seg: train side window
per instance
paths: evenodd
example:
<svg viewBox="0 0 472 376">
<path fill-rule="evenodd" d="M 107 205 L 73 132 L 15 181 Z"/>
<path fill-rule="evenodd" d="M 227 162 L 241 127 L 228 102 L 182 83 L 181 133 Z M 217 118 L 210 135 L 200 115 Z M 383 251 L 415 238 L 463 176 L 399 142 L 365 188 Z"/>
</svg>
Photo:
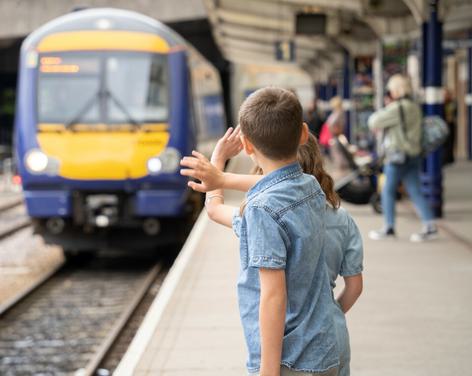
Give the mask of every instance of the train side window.
<svg viewBox="0 0 472 376">
<path fill-rule="evenodd" d="M 189 74 L 188 94 L 189 116 L 189 123 L 191 127 L 195 134 L 197 134 L 197 123 L 195 110 L 195 106 L 194 99 L 195 101 L 195 96 L 193 88 L 193 84 L 191 75 Z"/>
</svg>

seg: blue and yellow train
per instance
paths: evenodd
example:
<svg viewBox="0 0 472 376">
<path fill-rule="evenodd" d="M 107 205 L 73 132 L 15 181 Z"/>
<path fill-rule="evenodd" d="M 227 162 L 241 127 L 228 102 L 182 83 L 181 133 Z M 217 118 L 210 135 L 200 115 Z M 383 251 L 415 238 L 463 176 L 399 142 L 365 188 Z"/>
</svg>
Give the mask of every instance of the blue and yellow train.
<svg viewBox="0 0 472 376">
<path fill-rule="evenodd" d="M 195 210 L 195 199 L 187 188 L 186 181 L 179 173 L 179 160 L 196 148 L 209 151 L 226 128 L 220 80 L 216 69 L 177 34 L 159 22 L 134 12 L 114 9 L 90 9 L 72 13 L 53 20 L 32 33 L 24 42 L 21 49 L 15 131 L 16 155 L 28 213 L 34 220 L 37 229 L 49 241 L 62 244 L 66 251 L 78 251 L 97 247 L 101 244 L 128 246 L 146 246 L 178 238 L 186 218 Z"/>
</svg>

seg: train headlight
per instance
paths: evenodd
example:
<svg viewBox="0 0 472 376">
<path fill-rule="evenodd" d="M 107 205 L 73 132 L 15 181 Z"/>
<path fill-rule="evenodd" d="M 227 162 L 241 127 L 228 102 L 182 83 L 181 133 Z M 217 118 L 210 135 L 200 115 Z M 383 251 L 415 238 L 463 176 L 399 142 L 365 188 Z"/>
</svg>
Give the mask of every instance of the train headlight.
<svg viewBox="0 0 472 376">
<path fill-rule="evenodd" d="M 37 149 L 33 149 L 28 152 L 25 157 L 25 164 L 28 170 L 33 173 L 42 173 L 46 171 L 48 164 L 48 158 L 46 154 Z"/>
<path fill-rule="evenodd" d="M 59 162 L 56 158 L 49 157 L 41 151 L 37 149 L 31 149 L 25 156 L 25 165 L 28 171 L 33 174 L 41 174 L 56 175 L 59 171 Z"/>
<path fill-rule="evenodd" d="M 147 162 L 147 168 L 150 174 L 167 173 L 171 173 L 176 172 L 180 165 L 181 154 L 177 149 L 172 147 L 167 147 L 162 153 L 155 157 L 150 158 Z"/>
<path fill-rule="evenodd" d="M 156 174 L 160 172 L 162 168 L 162 164 L 161 160 L 157 157 L 153 157 L 147 161 L 147 168 L 150 174 Z"/>
</svg>

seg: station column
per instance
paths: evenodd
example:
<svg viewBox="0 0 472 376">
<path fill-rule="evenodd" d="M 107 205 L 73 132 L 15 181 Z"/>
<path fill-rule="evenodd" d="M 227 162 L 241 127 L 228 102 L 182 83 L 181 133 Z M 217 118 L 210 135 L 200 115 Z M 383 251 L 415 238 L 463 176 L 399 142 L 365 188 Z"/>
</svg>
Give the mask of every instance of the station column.
<svg viewBox="0 0 472 376">
<path fill-rule="evenodd" d="M 423 49 L 422 53 L 423 71 L 424 103 L 424 116 L 443 116 L 444 98 L 444 91 L 442 87 L 442 24 L 439 20 L 438 15 L 438 10 L 439 0 L 431 0 L 429 4 L 429 18 L 423 26 Z M 442 217 L 443 196 L 442 177 L 442 147 L 432 153 L 425 158 L 422 178 L 423 188 L 423 192 L 436 217 Z"/>
<path fill-rule="evenodd" d="M 352 107 L 351 94 L 351 61 L 350 56 L 348 51 L 344 51 L 343 81 L 343 106 L 345 113 L 345 124 L 344 133 L 347 139 L 351 142 L 351 111 Z"/>
<path fill-rule="evenodd" d="M 326 97 L 327 101 L 336 96 L 337 96 L 338 92 L 337 83 L 336 79 L 334 77 L 330 76 L 328 80 L 326 95 Z"/>
<path fill-rule="evenodd" d="M 318 90 L 317 92 L 318 96 L 318 100 L 317 105 L 318 103 L 318 108 L 325 113 L 329 110 L 329 106 L 327 96 L 327 84 L 326 82 L 322 82 L 318 84 Z"/>
<path fill-rule="evenodd" d="M 467 149 L 468 159 L 472 161 L 472 47 L 469 47 L 467 51 L 468 58 L 467 75 L 467 93 L 466 97 L 467 113 Z M 469 34 L 469 37 L 472 38 L 472 30 Z"/>
</svg>

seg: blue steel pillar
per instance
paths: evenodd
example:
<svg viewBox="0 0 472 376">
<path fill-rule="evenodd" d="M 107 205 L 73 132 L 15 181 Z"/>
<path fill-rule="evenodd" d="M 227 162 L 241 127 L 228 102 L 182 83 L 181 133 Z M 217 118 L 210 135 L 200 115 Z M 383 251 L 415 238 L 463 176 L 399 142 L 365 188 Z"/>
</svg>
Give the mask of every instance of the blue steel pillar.
<svg viewBox="0 0 472 376">
<path fill-rule="evenodd" d="M 468 139 L 467 141 L 468 155 L 468 159 L 472 161 L 472 47 L 468 48 L 468 49 L 467 86 L 467 94 L 466 98 L 467 110 L 467 135 Z M 469 37 L 472 38 L 472 30 L 469 34 Z"/>
<path fill-rule="evenodd" d="M 327 90 L 327 86 L 328 86 L 326 82 L 323 82 L 318 85 L 318 103 L 319 109 L 323 111 L 325 113 L 329 111 L 328 97 L 326 96 L 328 95 Z"/>
<path fill-rule="evenodd" d="M 345 51 L 344 54 L 343 79 L 343 107 L 345 111 L 345 123 L 344 132 L 347 139 L 351 142 L 351 111 L 352 107 L 351 96 L 351 61 L 350 56 L 348 51 Z"/>
<path fill-rule="evenodd" d="M 335 93 L 335 88 L 333 86 L 330 78 L 326 86 L 326 100 L 328 101 L 333 97 L 335 96 L 334 91 Z"/>
<path fill-rule="evenodd" d="M 423 26 L 423 77 L 424 97 L 425 101 L 424 106 L 424 116 L 428 116 L 435 115 L 443 117 L 444 105 L 444 91 L 442 87 L 442 24 L 438 18 L 438 6 L 439 0 L 430 0 L 429 19 Z M 424 163 L 424 167 L 422 176 L 423 192 L 436 217 L 442 217 L 443 196 L 442 177 L 442 151 L 440 147 L 438 150 L 426 156 Z"/>
<path fill-rule="evenodd" d="M 332 98 L 338 95 L 338 81 L 336 77 L 336 76 L 333 75 L 329 77 L 327 85 L 327 98 L 325 98 L 329 101 Z"/>
<path fill-rule="evenodd" d="M 318 89 L 319 99 L 322 100 L 326 101 L 327 93 L 326 94 L 327 88 L 327 87 L 326 83 L 321 83 L 318 85 Z"/>
</svg>

